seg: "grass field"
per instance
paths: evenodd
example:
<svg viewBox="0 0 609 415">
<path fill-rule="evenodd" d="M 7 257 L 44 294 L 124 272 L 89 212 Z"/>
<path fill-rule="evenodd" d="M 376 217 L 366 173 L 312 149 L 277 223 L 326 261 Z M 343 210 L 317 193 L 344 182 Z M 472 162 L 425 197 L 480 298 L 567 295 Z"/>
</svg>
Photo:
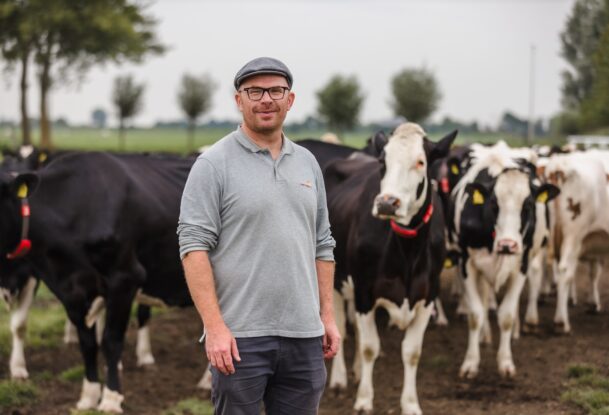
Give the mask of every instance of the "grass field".
<svg viewBox="0 0 609 415">
<path fill-rule="evenodd" d="M 140 152 L 144 151 L 157 152 L 187 153 L 187 135 L 185 130 L 177 129 L 172 129 L 150 128 L 152 129 L 129 129 L 126 133 L 126 151 L 135 152 Z M 118 131 L 111 129 L 71 128 L 55 128 L 53 132 L 53 144 L 56 149 L 102 150 L 119 151 Z M 474 134 L 459 135 L 455 143 L 460 144 L 477 142 L 484 143 L 492 143 L 503 138 L 512 146 L 523 146 L 523 141 L 522 137 L 508 136 L 497 133 L 478 133 Z M 219 128 L 201 128 L 196 131 L 195 138 L 195 148 L 212 144 L 232 130 Z M 343 140 L 345 144 L 355 147 L 362 147 L 373 132 L 363 130 L 344 134 Z M 19 130 L 0 132 L 0 146 L 16 148 L 19 143 L 18 137 Z M 321 136 L 325 131 L 304 131 L 294 132 L 286 131 L 289 137 L 296 140 L 304 138 L 316 138 Z M 559 142 L 559 140 L 549 138 L 537 139 L 534 143 L 545 144 Z M 38 131 L 35 129 L 33 136 L 34 142 L 38 144 Z M 431 140 L 438 140 L 441 135 L 430 135 Z"/>
</svg>

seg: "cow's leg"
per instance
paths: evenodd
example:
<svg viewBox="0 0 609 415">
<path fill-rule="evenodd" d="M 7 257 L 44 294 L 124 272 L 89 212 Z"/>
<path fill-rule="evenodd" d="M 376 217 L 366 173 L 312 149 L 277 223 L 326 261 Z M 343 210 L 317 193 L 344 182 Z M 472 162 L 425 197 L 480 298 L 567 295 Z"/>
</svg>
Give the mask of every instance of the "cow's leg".
<svg viewBox="0 0 609 415">
<path fill-rule="evenodd" d="M 87 327 L 83 324 L 77 326 L 77 331 L 79 342 L 80 350 L 83 357 L 85 368 L 85 379 L 84 377 L 80 398 L 76 405 L 77 410 L 87 410 L 96 408 L 100 399 L 102 387 L 98 377 L 97 358 L 98 345 L 94 328 Z"/>
<path fill-rule="evenodd" d="M 63 342 L 66 344 L 74 344 L 78 342 L 78 336 L 76 327 L 73 325 L 69 319 L 66 319 L 66 321 L 64 327 L 64 331 Z"/>
<path fill-rule="evenodd" d="M 211 391 L 212 387 L 211 365 L 209 362 L 204 373 L 200 381 L 198 382 L 197 387 L 205 391 Z"/>
<path fill-rule="evenodd" d="M 538 331 L 539 322 L 538 307 L 538 300 L 543 277 L 543 264 L 544 254 L 541 250 L 536 256 L 532 258 L 529 265 L 528 280 L 528 296 L 527 307 L 525 315 L 525 323 L 523 328 L 525 332 L 534 332 Z"/>
<path fill-rule="evenodd" d="M 498 312 L 498 321 L 501 333 L 500 338 L 500 343 L 497 355 L 497 360 L 499 373 L 505 377 L 513 377 L 515 374 L 515 366 L 513 362 L 511 350 L 511 339 L 513 331 L 513 326 L 515 323 L 517 307 L 521 292 L 525 282 L 526 278 L 523 274 L 519 273 L 511 276 L 508 285 L 506 292 Z"/>
<path fill-rule="evenodd" d="M 347 377 L 343 341 L 346 336 L 346 327 L 345 304 L 342 295 L 335 289 L 333 293 L 335 319 L 341 336 L 341 343 L 339 346 L 338 352 L 332 360 L 329 387 L 336 390 L 346 390 L 347 386 Z"/>
<path fill-rule="evenodd" d="M 477 279 L 479 278 L 477 270 L 472 266 L 468 264 L 468 268 L 467 277 L 464 282 L 465 294 L 467 301 L 469 311 L 468 320 L 469 333 L 468 340 L 468 346 L 465 358 L 460 369 L 460 377 L 474 378 L 478 374 L 480 359 L 480 335 L 484 318 L 485 311 L 478 289 Z"/>
<path fill-rule="evenodd" d="M 571 280 L 569 286 L 569 294 L 571 302 L 571 305 L 576 306 L 578 303 L 578 295 L 576 283 L 575 279 L 575 275 Z"/>
<path fill-rule="evenodd" d="M 492 345 L 492 331 L 489 318 L 489 306 L 492 300 L 495 296 L 491 286 L 487 282 L 484 278 L 478 278 L 478 291 L 481 298 L 484 311 L 484 316 L 482 321 L 481 336 L 481 343 L 488 345 Z"/>
<path fill-rule="evenodd" d="M 415 308 L 415 315 L 407 329 L 402 344 L 402 359 L 404 366 L 404 385 L 401 396 L 401 405 L 402 415 L 421 415 L 422 411 L 419 405 L 416 387 L 416 375 L 421 353 L 424 334 L 430 318 L 433 308 L 433 302 L 425 306 L 419 303 Z"/>
<path fill-rule="evenodd" d="M 556 313 L 554 319 L 555 325 L 565 333 L 569 333 L 571 329 L 568 316 L 568 300 L 571 283 L 573 282 L 578 262 L 579 250 L 572 244 L 563 243 L 562 250 L 562 255 L 556 271 L 557 297 Z"/>
<path fill-rule="evenodd" d="M 355 350 L 352 368 L 355 383 L 359 383 L 361 379 L 362 369 L 362 361 L 361 356 L 359 352 L 360 336 L 359 332 L 358 332 L 356 324 L 354 324 L 355 329 L 354 332 L 354 350 Z"/>
<path fill-rule="evenodd" d="M 362 411 L 366 413 L 371 413 L 373 408 L 374 389 L 373 388 L 373 371 L 375 361 L 379 354 L 380 346 L 380 342 L 375 321 L 375 314 L 374 309 L 364 314 L 356 313 L 356 329 L 358 333 L 359 343 L 356 353 L 360 354 L 361 364 L 361 378 L 358 389 L 354 409 L 357 411 Z"/>
<path fill-rule="evenodd" d="M 11 310 L 10 321 L 10 327 L 12 338 L 12 346 L 9 364 L 11 378 L 16 379 L 25 379 L 29 376 L 26 365 L 24 350 L 24 340 L 26 332 L 27 319 L 34 295 L 36 284 L 36 279 L 31 276 L 18 294 L 16 308 Z"/>
<path fill-rule="evenodd" d="M 448 326 L 449 323 L 443 308 L 442 302 L 440 298 L 441 297 L 437 297 L 434 302 L 436 315 L 435 324 L 439 326 Z"/>
<path fill-rule="evenodd" d="M 465 291 L 464 278 L 460 269 L 461 267 L 457 265 L 457 273 L 453 279 L 453 286 L 456 287 L 454 291 L 456 293 L 458 300 L 458 305 L 456 311 L 457 315 L 467 316 L 469 313 Z"/>
<path fill-rule="evenodd" d="M 602 310 L 599 291 L 599 283 L 602 271 L 602 263 L 597 260 L 593 260 L 589 262 L 590 269 L 589 270 L 590 283 L 591 283 L 589 294 L 589 302 L 592 307 L 592 312 L 598 313 Z"/>
<path fill-rule="evenodd" d="M 103 390 L 102 399 L 97 409 L 103 411 L 122 413 L 122 404 L 124 397 L 121 392 L 119 373 L 119 365 L 124 343 L 124 338 L 130 315 L 131 306 L 136 293 L 136 285 L 131 283 L 129 274 L 116 273 L 116 274 L 109 276 L 109 280 L 117 284 L 110 288 L 107 299 L 106 314 L 106 326 L 104 332 L 102 343 L 102 349 L 106 360 L 107 368 L 106 385 Z"/>
<path fill-rule="evenodd" d="M 136 348 L 137 362 L 137 366 L 144 366 L 153 365 L 155 361 L 151 348 L 150 333 L 149 324 L 151 312 L 150 306 L 139 304 L 137 308 L 138 328 Z"/>
</svg>

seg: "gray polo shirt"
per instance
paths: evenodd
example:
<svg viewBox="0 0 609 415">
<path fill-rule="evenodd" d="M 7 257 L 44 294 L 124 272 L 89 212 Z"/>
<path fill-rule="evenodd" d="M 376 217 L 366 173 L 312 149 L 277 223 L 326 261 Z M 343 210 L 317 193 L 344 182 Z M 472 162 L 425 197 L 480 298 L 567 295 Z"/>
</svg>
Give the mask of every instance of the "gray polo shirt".
<svg viewBox="0 0 609 415">
<path fill-rule="evenodd" d="M 178 230 L 181 258 L 190 251 L 203 250 L 208 252 L 213 271 L 220 309 L 225 322 L 235 337 L 252 337 L 273 335 L 291 337 L 315 337 L 325 333 L 320 318 L 319 295 L 315 259 L 332 261 L 335 243 L 330 232 L 324 183 L 320 168 L 313 155 L 284 136 L 281 153 L 275 161 L 269 151 L 258 147 L 240 128 L 220 140 L 197 159 L 189 175 L 182 198 Z"/>
</svg>

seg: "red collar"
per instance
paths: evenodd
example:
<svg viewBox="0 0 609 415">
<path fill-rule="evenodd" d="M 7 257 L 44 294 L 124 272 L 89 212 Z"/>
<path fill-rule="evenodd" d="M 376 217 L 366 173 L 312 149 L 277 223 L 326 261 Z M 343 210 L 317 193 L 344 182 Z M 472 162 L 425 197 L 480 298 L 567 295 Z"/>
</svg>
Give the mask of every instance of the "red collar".
<svg viewBox="0 0 609 415">
<path fill-rule="evenodd" d="M 14 259 L 22 257 L 26 255 L 30 250 L 32 245 L 31 241 L 27 238 L 28 234 L 29 227 L 30 207 L 27 198 L 23 198 L 21 201 L 21 209 L 22 225 L 21 238 L 19 243 L 15 249 L 11 252 L 6 255 L 8 259 Z"/>
<path fill-rule="evenodd" d="M 419 229 L 429 222 L 432 216 L 433 212 L 433 203 L 430 202 L 425 214 L 422 219 L 422 220 L 416 227 L 412 228 L 408 228 L 401 225 L 396 222 L 392 219 L 390 220 L 390 224 L 393 231 L 400 236 L 406 238 L 415 238 L 418 234 Z"/>
</svg>

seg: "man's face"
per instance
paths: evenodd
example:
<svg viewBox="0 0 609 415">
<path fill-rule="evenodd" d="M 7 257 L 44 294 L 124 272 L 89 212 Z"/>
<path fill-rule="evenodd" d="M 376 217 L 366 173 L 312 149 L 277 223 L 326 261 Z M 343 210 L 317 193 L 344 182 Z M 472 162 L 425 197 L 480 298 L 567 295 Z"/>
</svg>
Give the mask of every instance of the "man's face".
<svg viewBox="0 0 609 415">
<path fill-rule="evenodd" d="M 282 99 L 275 100 L 271 98 L 269 92 L 265 92 L 259 101 L 255 101 L 249 98 L 245 88 L 257 88 L 288 87 L 287 81 L 284 77 L 277 75 L 259 75 L 246 79 L 240 86 L 239 91 L 236 92 L 235 98 L 239 109 L 243 115 L 243 122 L 249 129 L 257 133 L 264 134 L 269 134 L 281 129 L 286 116 L 294 101 L 295 95 L 290 91 L 286 91 Z"/>
</svg>

